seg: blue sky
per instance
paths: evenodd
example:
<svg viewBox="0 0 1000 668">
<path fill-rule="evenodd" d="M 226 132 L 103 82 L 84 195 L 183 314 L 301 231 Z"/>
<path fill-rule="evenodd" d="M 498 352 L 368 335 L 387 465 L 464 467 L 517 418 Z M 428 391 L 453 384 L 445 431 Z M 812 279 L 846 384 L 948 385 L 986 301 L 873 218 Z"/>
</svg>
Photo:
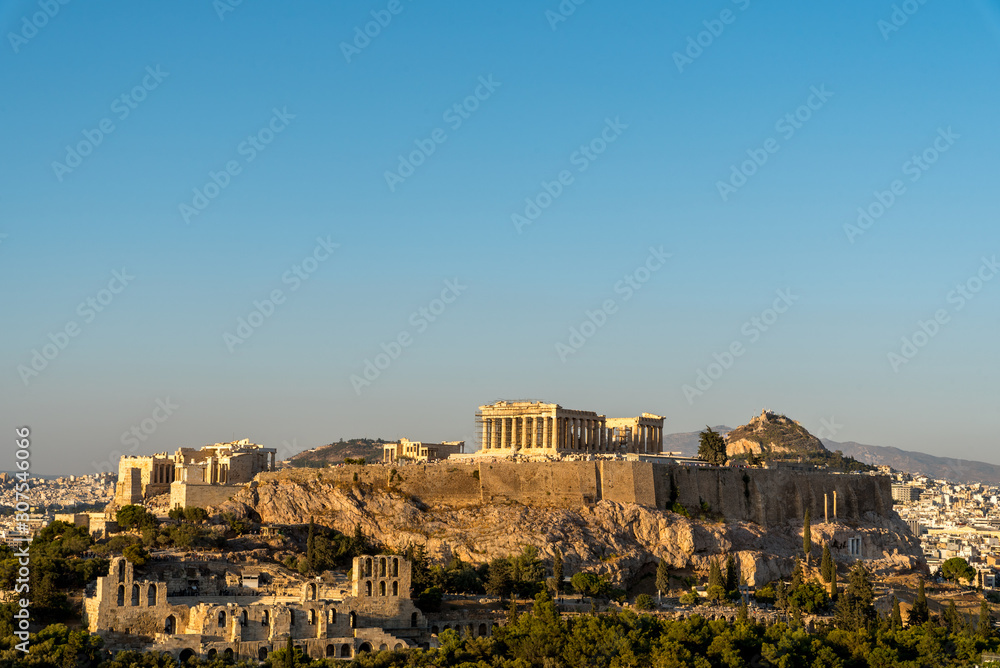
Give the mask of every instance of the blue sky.
<svg viewBox="0 0 1000 668">
<path fill-rule="evenodd" d="M 302 449 L 353 436 L 473 441 L 475 406 L 501 398 L 538 398 L 613 416 L 660 412 L 669 432 L 743 422 L 766 405 L 829 437 L 995 462 L 998 281 L 986 280 L 1000 245 L 995 216 L 1000 13 L 996 1 L 917 4 L 904 23 L 890 1 L 778 6 L 758 0 L 616 4 L 589 0 L 558 21 L 559 3 L 304 2 L 278 6 L 245 2 L 225 12 L 207 1 L 61 5 L 50 19 L 39 2 L 5 2 L 0 63 L 3 156 L 0 167 L 0 303 L 4 316 L 0 393 L 6 424 L 32 426 L 37 473 L 91 472 L 123 452 L 142 454 L 243 437 L 272 446 Z M 898 196 L 865 230 L 855 229 L 859 206 L 877 212 L 896 182 Z M 384 22 L 362 48 L 343 47 L 378 17 Z M 546 205 L 530 224 L 514 224 L 528 199 Z M 280 302 L 267 318 L 250 314 L 277 289 Z M 734 168 L 751 174 L 738 188 L 719 190 Z M 410 342 L 396 357 L 375 358 L 399 336 Z M 385 178 L 422 145 L 412 172 Z M 235 344 L 240 318 L 262 322 Z M 212 175 L 225 187 L 198 201 Z M 911 159 L 925 153 L 934 163 L 914 169 Z M 91 312 L 87 298 L 108 302 Z M 135 425 L 142 438 L 122 438 Z"/>
</svg>

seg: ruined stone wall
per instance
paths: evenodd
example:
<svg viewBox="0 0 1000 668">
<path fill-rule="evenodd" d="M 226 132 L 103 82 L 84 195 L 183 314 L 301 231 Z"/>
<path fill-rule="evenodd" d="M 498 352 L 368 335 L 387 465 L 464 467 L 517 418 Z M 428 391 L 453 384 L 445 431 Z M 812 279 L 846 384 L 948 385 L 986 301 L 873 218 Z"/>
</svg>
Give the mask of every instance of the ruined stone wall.
<svg viewBox="0 0 1000 668">
<path fill-rule="evenodd" d="M 695 467 L 644 462 L 610 461 L 514 462 L 500 459 L 469 465 L 430 464 L 398 466 L 395 478 L 389 466 L 353 466 L 322 470 L 295 470 L 263 475 L 259 480 L 276 482 L 295 481 L 308 487 L 320 476 L 321 483 L 332 483 L 349 488 L 359 484 L 400 491 L 431 507 L 466 507 L 489 503 L 516 503 L 545 508 L 577 508 L 605 500 L 664 510 L 669 504 L 673 487 L 677 501 L 696 516 L 705 502 L 710 512 L 735 520 L 752 521 L 764 526 L 772 526 L 792 520 L 801 521 L 807 506 L 815 523 L 824 517 L 824 493 L 828 495 L 830 519 L 834 519 L 833 492 L 837 491 L 837 519 L 860 522 L 870 516 L 889 518 L 892 514 L 890 479 L 879 476 L 837 474 L 813 471 Z"/>
<path fill-rule="evenodd" d="M 225 502 L 238 492 L 243 487 L 236 485 L 202 484 L 195 484 L 176 481 L 170 485 L 170 507 L 198 507 L 205 508 L 218 505 Z"/>
<path fill-rule="evenodd" d="M 482 462 L 479 467 L 482 501 L 488 503 L 518 502 L 528 505 L 563 507 L 575 507 L 585 503 L 595 503 L 599 498 L 597 471 L 594 462 L 515 462 L 498 460 L 490 462 Z"/>
</svg>

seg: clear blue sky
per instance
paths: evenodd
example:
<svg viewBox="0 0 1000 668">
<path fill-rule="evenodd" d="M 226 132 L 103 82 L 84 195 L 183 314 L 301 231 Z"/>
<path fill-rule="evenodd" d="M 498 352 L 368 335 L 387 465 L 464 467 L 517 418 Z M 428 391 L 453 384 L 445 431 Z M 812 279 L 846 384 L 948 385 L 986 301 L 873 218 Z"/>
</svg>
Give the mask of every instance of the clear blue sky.
<svg viewBox="0 0 1000 668">
<path fill-rule="evenodd" d="M 68 4 L 48 19 L 35 1 L 3 3 L 0 194 L 3 423 L 33 427 L 36 473 L 89 472 L 120 450 L 143 454 L 246 436 L 265 445 L 303 449 L 354 436 L 472 441 L 476 406 L 500 398 L 538 398 L 613 416 L 663 413 L 668 432 L 744 422 L 764 406 L 788 414 L 816 433 L 832 418 L 835 438 L 996 461 L 999 280 L 976 284 L 983 260 L 1000 253 L 996 216 L 1000 34 L 997 1 L 929 2 L 890 32 L 894 2 L 780 3 L 585 2 L 563 21 L 552 19 L 558 2 L 242 3 L 220 17 L 219 2 Z M 242 344 L 224 336 L 276 289 L 284 300 Z M 901 195 L 861 234 L 844 231 L 896 181 Z M 615 311 L 571 354 L 571 331 L 608 300 Z M 33 356 L 69 325 L 75 333 L 37 375 L 29 373 Z M 562 191 L 529 226 L 511 222 L 544 188 Z M 940 310 L 944 323 L 907 359 L 902 341 Z M 737 189 L 719 192 L 749 152 L 768 159 Z M 385 178 L 420 142 L 435 149 L 403 180 Z M 197 216 L 180 211 L 211 178 L 227 183 Z M 388 23 L 362 48 L 344 53 L 373 13 Z M 936 143 L 946 149 L 926 171 L 904 164 Z M 791 290 L 791 305 L 774 320 L 768 312 L 779 290 Z M 410 343 L 395 360 L 375 357 L 402 334 Z M 733 345 L 743 353 L 725 370 L 708 366 Z M 962 306 L 953 289 L 971 279 L 980 291 Z M 700 370 L 717 376 L 701 395 L 692 394 Z M 387 367 L 361 387 L 366 359 Z M 319 236 L 340 247 L 311 261 Z M 460 286 L 451 304 L 434 302 L 455 278 Z M 128 285 L 101 292 L 124 267 Z M 624 277 L 647 281 L 629 296 Z M 89 151 L 100 126 L 115 128 Z M 143 440 L 121 441 L 134 424 Z M 81 141 L 87 156 L 66 157 Z M 650 260 L 650 247 L 671 255 Z M 751 318 L 773 321 L 764 332 Z"/>
</svg>

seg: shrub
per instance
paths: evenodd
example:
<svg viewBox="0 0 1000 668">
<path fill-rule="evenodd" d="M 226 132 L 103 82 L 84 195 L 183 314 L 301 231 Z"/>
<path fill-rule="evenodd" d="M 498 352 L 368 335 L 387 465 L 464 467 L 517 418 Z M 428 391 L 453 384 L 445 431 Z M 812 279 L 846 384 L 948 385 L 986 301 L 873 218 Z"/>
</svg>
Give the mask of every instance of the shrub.
<svg viewBox="0 0 1000 668">
<path fill-rule="evenodd" d="M 647 594 L 639 594 L 635 600 L 635 609 L 642 611 L 651 610 L 654 606 L 654 602 L 651 596 Z"/>
</svg>

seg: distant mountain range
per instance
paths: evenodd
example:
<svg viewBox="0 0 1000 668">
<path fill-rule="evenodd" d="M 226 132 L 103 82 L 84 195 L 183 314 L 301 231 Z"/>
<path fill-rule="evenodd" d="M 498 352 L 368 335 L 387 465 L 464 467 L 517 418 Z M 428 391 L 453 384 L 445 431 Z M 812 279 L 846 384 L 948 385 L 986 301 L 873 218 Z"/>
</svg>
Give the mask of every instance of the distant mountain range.
<svg viewBox="0 0 1000 668">
<path fill-rule="evenodd" d="M 873 465 L 888 465 L 894 469 L 914 474 L 920 473 L 932 478 L 964 483 L 980 482 L 1000 485 L 1000 466 L 983 462 L 941 457 L 891 447 L 867 445 L 854 442 L 840 443 L 824 439 L 824 445 L 831 450 L 841 450 L 843 454 Z"/>
</svg>

